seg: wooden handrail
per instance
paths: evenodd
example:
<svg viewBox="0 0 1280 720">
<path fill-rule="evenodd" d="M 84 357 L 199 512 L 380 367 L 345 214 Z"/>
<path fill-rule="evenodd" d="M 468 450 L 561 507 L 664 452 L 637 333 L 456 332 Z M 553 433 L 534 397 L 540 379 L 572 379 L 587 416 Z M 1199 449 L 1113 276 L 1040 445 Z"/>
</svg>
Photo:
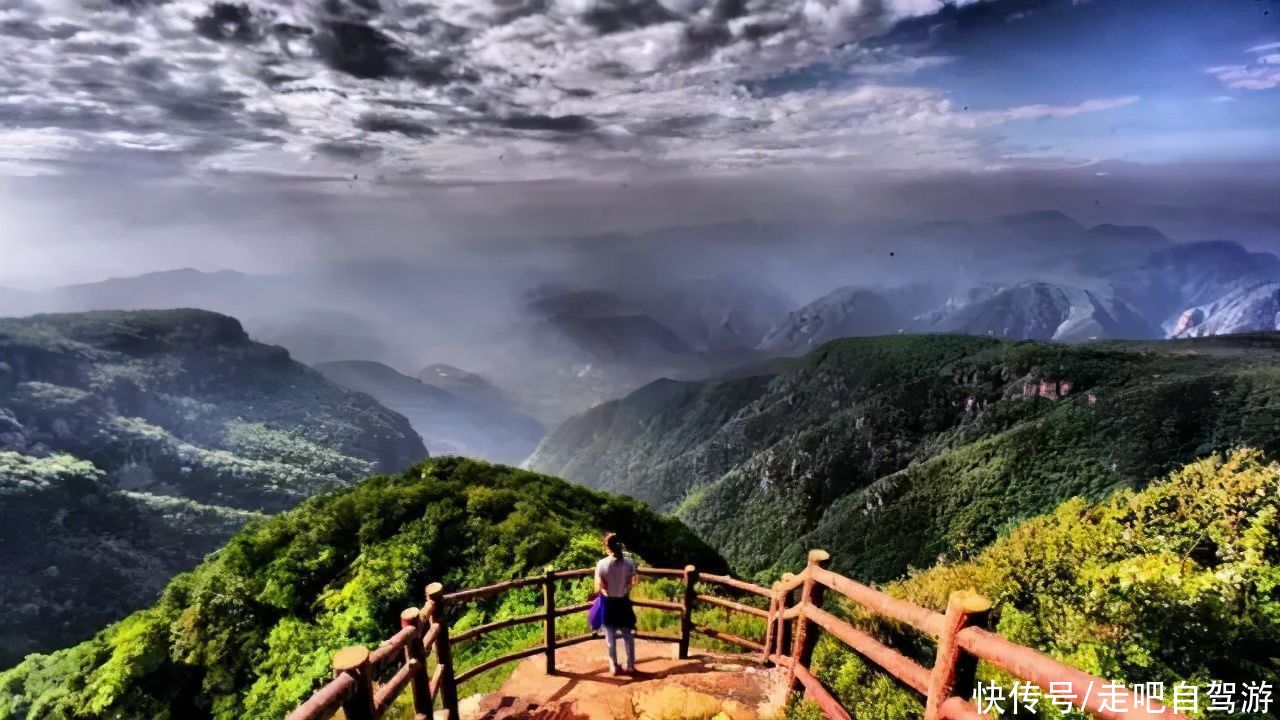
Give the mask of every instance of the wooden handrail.
<svg viewBox="0 0 1280 720">
<path fill-rule="evenodd" d="M 766 598 L 771 598 L 773 595 L 773 590 L 762 586 L 736 579 L 726 575 L 718 575 L 704 573 L 700 575 L 699 579 L 705 582 L 715 583 Z"/>
<path fill-rule="evenodd" d="M 706 594 L 700 594 L 695 597 L 700 602 L 713 605 L 737 612 L 763 618 L 769 618 L 769 612 L 765 610 L 729 600 Z"/>
<path fill-rule="evenodd" d="M 457 675 L 456 682 L 462 683 L 484 672 L 495 668 L 501 665 L 543 653 L 547 649 L 542 644 L 534 647 L 528 648 L 497 657 L 474 666 L 462 672 Z"/>
<path fill-rule="evenodd" d="M 410 675 L 412 704 L 416 715 L 430 716 L 433 712 L 434 700 L 430 685 L 430 679 L 427 673 L 427 659 L 434 636 L 432 632 L 435 628 L 429 628 L 423 633 L 424 622 L 420 610 L 410 607 L 401 612 L 401 627 L 411 627 L 418 631 L 417 635 L 409 638 L 404 650 L 405 667 L 409 670 Z M 396 694 L 392 694 L 389 701 L 394 701 Z"/>
<path fill-rule="evenodd" d="M 643 600 L 637 599 L 632 601 L 633 606 L 673 612 L 682 612 L 683 606 L 679 603 L 650 600 Z"/>
<path fill-rule="evenodd" d="M 1184 715 L 1176 713 L 1154 700 L 1147 700 L 1145 708 L 1138 708 L 1134 696 L 1128 689 L 1117 683 L 1116 691 L 1125 697 L 1125 702 L 1114 702 L 1116 695 L 1112 695 L 1111 702 L 1104 702 L 1100 692 L 1093 692 L 1090 688 L 1099 689 L 1106 681 L 1055 660 L 1030 648 L 1016 644 L 998 635 L 977 627 L 971 627 L 960 631 L 957 635 L 958 644 L 973 655 L 1013 675 L 1043 688 L 1050 687 L 1050 683 L 1068 683 L 1071 691 L 1063 693 L 1055 692 L 1055 696 L 1073 700 L 1073 704 L 1104 720 L 1168 720 L 1172 718 L 1186 719 Z M 1118 712 L 1112 708 L 1117 706 L 1128 708 Z"/>
<path fill-rule="evenodd" d="M 1055 687 L 1060 691 L 1066 682 L 1069 692 L 1054 692 L 1059 697 L 1103 720 L 1188 720 L 1187 716 L 1173 712 L 1153 700 L 1145 710 L 1136 707 L 1133 696 L 1125 690 L 1128 702 L 1113 703 L 1128 709 L 1118 712 L 1089 689 L 1101 687 L 1106 681 L 1059 662 L 1032 649 L 1017 644 L 977 626 L 966 626 L 974 617 L 983 616 L 990 603 L 971 591 L 953 592 L 946 615 L 907 602 L 837 574 L 813 562 L 816 552 L 821 559 L 827 554 L 811 550 L 809 565 L 802 574 L 773 585 L 775 600 L 796 587 L 808 587 L 801 578 L 809 578 L 876 615 L 904 623 L 939 642 L 937 661 L 933 669 L 928 671 L 905 656 L 821 608 L 819 602 L 803 600 L 796 606 L 774 613 L 781 627 L 790 619 L 797 623 L 812 622 L 887 672 L 892 677 L 927 697 L 925 720 L 990 720 L 964 697 L 972 690 L 972 666 L 980 658 L 1018 678 L 1043 688 Z M 830 718 L 848 717 L 842 709 L 836 713 L 805 677 L 807 662 L 797 662 L 799 649 L 786 659 L 780 652 L 770 656 L 775 662 L 784 661 L 794 677 Z"/>
<path fill-rule="evenodd" d="M 683 571 L 678 569 L 646 567 L 640 567 L 636 569 L 638 575 L 642 577 L 663 578 L 683 578 Z"/>
<path fill-rule="evenodd" d="M 572 614 L 588 611 L 593 603 L 582 603 L 555 609 L 554 612 L 557 617 L 561 617 Z"/>
<path fill-rule="evenodd" d="M 429 654 L 435 644 L 437 636 L 440 631 L 439 626 L 433 624 L 423 635 L 421 642 L 425 652 Z"/>
<path fill-rule="evenodd" d="M 381 717 L 391 706 L 394 701 L 409 682 L 417 668 L 413 663 L 405 663 L 388 681 L 378 688 L 374 695 L 374 711 L 375 717 Z"/>
<path fill-rule="evenodd" d="M 905 623 L 935 639 L 941 634 L 944 619 L 942 614 L 913 604 L 839 575 L 826 569 L 818 568 L 813 570 L 815 580 L 861 606 L 879 615 Z"/>
<path fill-rule="evenodd" d="M 406 626 L 393 636 L 371 652 L 369 658 L 369 662 L 375 671 L 380 669 L 387 663 L 401 654 L 403 649 L 408 642 L 418 634 L 418 628 L 411 626 Z"/>
<path fill-rule="evenodd" d="M 810 620 L 853 649 L 874 662 L 896 679 L 911 688 L 921 693 L 927 693 L 930 673 L 926 669 L 895 650 L 885 645 L 866 633 L 846 623 L 820 608 L 806 605 L 801 607 L 806 618 Z"/>
<path fill-rule="evenodd" d="M 290 714 L 286 720 L 326 720 L 334 715 L 340 708 L 343 701 L 355 688 L 356 680 L 350 675 L 342 674 L 321 688 Z"/>
<path fill-rule="evenodd" d="M 451 603 L 466 602 L 488 597 L 504 591 L 540 584 L 544 579 L 540 577 L 526 577 L 502 582 L 482 587 L 458 591 L 446 594 L 444 598 Z"/>
<path fill-rule="evenodd" d="M 806 573 L 802 571 L 800 574 L 784 574 L 782 578 L 779 582 L 776 591 L 784 593 L 789 592 L 798 588 L 804 583 Z"/>
<path fill-rule="evenodd" d="M 966 698 L 973 688 L 973 668 L 979 659 L 1042 688 L 1053 687 L 1055 695 L 1104 720 L 1189 720 L 1151 699 L 1141 709 L 1132 694 L 1116 684 L 1106 697 L 1091 691 L 1107 682 L 983 629 L 989 602 L 969 590 L 953 593 L 945 615 L 849 579 L 825 568 L 830 556 L 815 549 L 801 574 L 787 574 L 768 588 L 724 575 L 701 573 L 694 568 L 637 568 L 640 577 L 682 579 L 683 602 L 635 599 L 634 606 L 681 613 L 680 634 L 634 633 L 637 639 L 677 643 L 679 657 L 688 657 L 689 637 L 695 633 L 757 652 L 762 658 L 787 669 L 790 679 L 833 720 L 847 720 L 851 715 L 808 667 L 819 630 L 829 634 L 926 699 L 925 720 L 990 720 Z M 556 607 L 555 582 L 592 576 L 594 568 L 574 568 L 445 594 L 439 582 L 429 585 L 422 609 L 410 608 L 401 613 L 402 629 L 371 652 L 359 647 L 346 648 L 334 656 L 334 678 L 293 711 L 287 720 L 326 720 L 342 709 L 350 720 L 380 720 L 407 686 L 413 687 L 415 719 L 432 718 L 431 705 L 439 697 L 448 720 L 458 720 L 457 685 L 502 665 L 546 653 L 548 673 L 555 672 L 555 650 L 600 638 L 597 632 L 556 640 L 554 619 L 590 609 L 590 602 Z M 871 614 L 907 625 L 938 643 L 935 665 L 930 670 L 822 607 L 823 590 L 831 590 Z M 544 606 L 537 613 L 492 621 L 460 632 L 451 638 L 445 615 L 452 604 L 481 600 L 512 589 L 541 586 Z M 496 657 L 458 673 L 453 667 L 451 646 L 509 626 L 543 622 L 544 643 Z M 692 623 L 692 608 L 695 601 L 765 619 L 764 643 Z M 694 589 L 698 582 L 718 585 L 770 600 L 768 610 Z M 389 680 L 374 691 L 373 674 L 399 657 L 404 660 Z M 433 675 L 426 677 L 426 655 L 434 651 L 439 659 Z M 1125 694 L 1127 702 L 1113 702 L 1117 693 Z M 787 599 L 802 588 L 798 602 Z"/>
<path fill-rule="evenodd" d="M 764 650 L 764 645 L 730 633 L 716 630 L 713 628 L 694 624 L 693 631 L 708 637 L 751 650 L 757 652 Z"/>
<path fill-rule="evenodd" d="M 544 612 L 539 612 L 527 615 L 507 618 L 473 627 L 453 635 L 451 639 L 454 644 L 478 637 L 489 632 L 521 624 L 544 621 Z"/>
</svg>

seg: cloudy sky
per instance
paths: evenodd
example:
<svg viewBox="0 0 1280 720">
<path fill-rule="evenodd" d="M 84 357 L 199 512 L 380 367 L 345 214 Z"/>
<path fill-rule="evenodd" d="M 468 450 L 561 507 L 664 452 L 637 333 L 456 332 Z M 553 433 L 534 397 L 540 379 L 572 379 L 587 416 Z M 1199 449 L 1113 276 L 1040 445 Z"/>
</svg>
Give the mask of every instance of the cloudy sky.
<svg viewBox="0 0 1280 720">
<path fill-rule="evenodd" d="M 0 282 L 65 275 L 69 279 L 171 265 L 278 267 L 335 246 L 354 252 L 382 237 L 405 243 L 484 234 L 596 232 L 736 219 L 771 220 L 883 211 L 927 217 L 974 208 L 974 197 L 987 197 L 992 211 L 1063 205 L 1110 220 L 1161 220 L 1197 235 L 1235 217 L 1246 242 L 1265 243 L 1275 218 L 1268 195 L 1280 178 L 1280 5 L 1275 0 L 277 0 L 0 0 Z"/>
</svg>

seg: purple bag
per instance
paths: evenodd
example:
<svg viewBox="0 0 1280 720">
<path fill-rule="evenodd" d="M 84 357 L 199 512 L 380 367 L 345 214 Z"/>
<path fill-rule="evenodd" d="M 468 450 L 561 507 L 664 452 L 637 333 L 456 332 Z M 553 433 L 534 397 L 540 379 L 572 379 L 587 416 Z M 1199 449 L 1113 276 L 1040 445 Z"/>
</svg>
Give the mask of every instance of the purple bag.
<svg viewBox="0 0 1280 720">
<path fill-rule="evenodd" d="M 596 631 L 603 627 L 605 616 L 603 594 L 597 594 L 591 606 L 588 611 L 588 623 L 591 630 Z"/>
</svg>

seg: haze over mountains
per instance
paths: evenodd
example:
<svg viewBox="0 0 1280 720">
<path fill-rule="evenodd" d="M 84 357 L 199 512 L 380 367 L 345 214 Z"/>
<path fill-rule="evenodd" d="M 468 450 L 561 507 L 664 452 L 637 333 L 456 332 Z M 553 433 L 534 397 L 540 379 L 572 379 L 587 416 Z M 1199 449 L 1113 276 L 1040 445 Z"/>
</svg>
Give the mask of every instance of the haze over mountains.
<svg viewBox="0 0 1280 720">
<path fill-rule="evenodd" d="M 1102 224 L 1088 227 L 1057 211 L 1039 211 L 980 220 L 807 226 L 736 224 L 672 229 L 640 234 L 509 243 L 493 240 L 426 260 L 376 260 L 284 275 L 178 270 L 42 290 L 0 292 L 0 314 L 101 309 L 195 307 L 231 314 L 259 341 L 281 345 L 307 363 L 373 362 L 410 379 L 426 366 L 444 363 L 493 385 L 495 396 L 484 401 L 405 384 L 407 391 L 473 419 L 497 409 L 519 425 L 527 415 L 545 427 L 660 377 L 700 379 L 783 355 L 799 355 L 839 337 L 899 333 L 958 333 L 1072 342 L 1101 338 L 1184 337 L 1275 329 L 1280 298 L 1280 259 L 1224 240 L 1178 244 L 1152 227 Z M 531 424 L 516 431 L 510 447 L 489 447 L 423 419 L 416 427 L 427 438 L 496 459 L 513 459 L 535 433 Z M 361 387 L 386 400 L 387 394 L 366 378 Z"/>
</svg>

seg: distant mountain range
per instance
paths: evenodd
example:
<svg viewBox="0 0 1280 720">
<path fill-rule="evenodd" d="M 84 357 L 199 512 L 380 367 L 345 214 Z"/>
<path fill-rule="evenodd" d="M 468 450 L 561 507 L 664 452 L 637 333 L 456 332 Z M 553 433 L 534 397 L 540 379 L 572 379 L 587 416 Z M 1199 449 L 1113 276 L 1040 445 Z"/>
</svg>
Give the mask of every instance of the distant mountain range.
<svg viewBox="0 0 1280 720">
<path fill-rule="evenodd" d="M 252 342 L 235 319 L 205 311 L 173 310 L 40 315 L 22 319 L 0 319 L 0 548 L 0 665 L 76 640 L 150 602 L 172 575 L 190 568 L 250 518 L 294 506 L 312 495 L 346 486 L 373 471 L 396 471 L 427 455 L 421 440 L 407 420 L 362 394 L 346 390 L 290 358 L 284 349 Z"/>
<path fill-rule="evenodd" d="M 777 356 L 797 356 L 841 337 L 900 333 L 959 333 L 1070 342 L 1112 338 L 1146 339 L 1267 330 L 1280 327 L 1275 311 L 1280 259 L 1224 240 L 1179 245 L 1152 227 L 1105 224 L 1088 227 L 1059 212 L 1046 210 L 979 220 L 948 220 L 916 224 L 809 228 L 744 224 L 677 229 L 639 235 L 553 241 L 521 251 L 518 278 L 476 260 L 421 266 L 375 260 L 303 275 L 276 276 L 183 269 L 32 292 L 0 290 L 0 315 L 41 311 L 190 306 L 234 314 L 259 341 L 282 345 L 307 363 L 368 360 L 412 376 L 415 367 L 446 361 L 491 383 L 510 410 L 549 426 L 661 377 L 686 380 L 715 376 Z M 765 279 L 782 262 L 813 283 L 809 302 L 799 305 Z M 555 268 L 562 257 L 592 266 L 587 274 Z M 843 269 L 864 279 L 828 289 Z M 689 262 L 658 262 L 662 252 Z M 538 270 L 541 255 L 553 257 Z"/>
<path fill-rule="evenodd" d="M 844 337 L 890 334 L 900 329 L 906 319 L 883 293 L 856 287 L 846 287 L 837 289 L 789 315 L 786 320 L 772 328 L 760 341 L 759 348 L 766 353 L 790 355 L 806 352 L 827 342 Z"/>
<path fill-rule="evenodd" d="M 1124 304 L 1082 288 L 1041 282 L 1027 282 L 993 291 L 989 296 L 971 302 L 958 304 L 913 320 L 907 326 L 912 332 L 987 335 L 1006 339 L 1075 342 L 1101 338 L 1154 338 L 1154 329 L 1131 308 Z"/>
<path fill-rule="evenodd" d="M 512 409 L 497 389 L 476 375 L 438 365 L 427 369 L 418 376 L 448 381 L 455 389 L 446 389 L 435 384 L 406 376 L 383 364 L 370 361 L 341 361 L 319 364 L 315 367 L 329 380 L 346 388 L 367 394 L 385 406 L 405 416 L 423 438 L 431 455 L 464 455 L 498 462 L 517 463 L 527 457 L 545 433 L 537 421 Z"/>
<path fill-rule="evenodd" d="M 1269 253 L 1252 253 L 1233 242 L 1219 241 L 1174 245 L 1158 241 L 1158 233 L 1151 229 L 1102 226 L 1088 232 L 1110 239 L 1120 236 L 1129 248 L 1161 247 L 1135 266 L 1100 265 L 1092 275 L 1082 275 L 1074 260 L 1069 272 L 1046 270 L 1046 274 L 1063 278 L 1059 281 L 1025 280 L 1004 284 L 988 281 L 958 284 L 953 295 L 934 309 L 913 315 L 909 304 L 897 300 L 901 289 L 845 286 L 793 312 L 764 337 L 759 348 L 771 354 L 798 355 L 838 337 L 902 333 L 951 333 L 988 335 L 1005 339 L 1074 342 L 1096 339 L 1151 339 L 1189 337 L 1280 329 L 1277 295 L 1280 290 L 1280 259 Z"/>
</svg>

